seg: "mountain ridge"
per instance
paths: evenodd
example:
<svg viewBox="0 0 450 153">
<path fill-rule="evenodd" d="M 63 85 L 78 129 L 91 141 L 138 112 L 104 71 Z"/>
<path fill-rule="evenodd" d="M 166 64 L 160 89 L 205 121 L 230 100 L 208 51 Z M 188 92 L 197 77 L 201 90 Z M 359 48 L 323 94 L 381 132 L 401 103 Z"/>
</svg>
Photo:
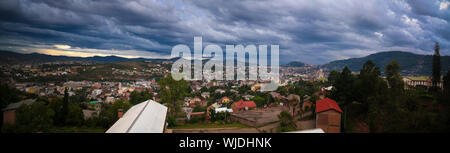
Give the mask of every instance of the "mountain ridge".
<svg viewBox="0 0 450 153">
<path fill-rule="evenodd" d="M 150 58 L 128 58 L 111 55 L 109 56 L 101 56 L 81 57 L 77 57 L 58 55 L 50 55 L 38 53 L 35 52 L 27 54 L 14 52 L 10 51 L 0 50 L 0 64 L 24 64 L 43 63 L 47 62 L 68 61 L 72 61 L 95 62 L 114 62 L 137 61 L 170 61 L 176 59 L 176 58 L 167 59 L 155 58 L 154 59 Z"/>
<path fill-rule="evenodd" d="M 342 60 L 338 60 L 330 62 L 326 64 L 319 66 L 326 71 L 330 71 L 335 70 L 341 71 L 346 65 L 352 72 L 359 72 L 365 62 L 369 60 L 373 61 L 377 67 L 380 67 L 381 71 L 384 72 L 384 69 L 387 64 L 393 61 L 397 61 L 400 65 L 401 75 L 431 75 L 432 67 L 432 59 L 433 55 L 425 55 L 415 54 L 410 52 L 400 51 L 384 51 L 376 53 L 366 56 L 357 58 L 353 58 Z M 441 56 L 441 74 L 446 73 L 450 68 L 450 56 Z"/>
<path fill-rule="evenodd" d="M 332 61 L 326 64 L 316 65 L 306 63 L 299 61 L 293 61 L 283 65 L 285 67 L 308 67 L 321 68 L 325 71 L 330 71 L 334 70 L 341 71 L 346 65 L 352 72 L 359 72 L 363 65 L 368 60 L 372 60 L 384 73 L 384 67 L 389 63 L 395 60 L 395 61 L 399 62 L 402 75 L 431 75 L 432 55 L 423 55 L 402 51 L 384 51 L 357 58 L 352 58 Z M 163 59 L 137 58 L 126 58 L 112 55 L 110 56 L 75 57 L 67 56 L 57 56 L 38 53 L 32 53 L 26 54 L 0 50 L 0 64 L 27 64 L 51 62 L 64 61 L 74 61 L 97 62 L 103 63 L 114 62 L 137 61 L 173 61 L 180 58 Z M 441 56 L 441 74 L 445 74 L 450 68 L 450 56 Z"/>
</svg>

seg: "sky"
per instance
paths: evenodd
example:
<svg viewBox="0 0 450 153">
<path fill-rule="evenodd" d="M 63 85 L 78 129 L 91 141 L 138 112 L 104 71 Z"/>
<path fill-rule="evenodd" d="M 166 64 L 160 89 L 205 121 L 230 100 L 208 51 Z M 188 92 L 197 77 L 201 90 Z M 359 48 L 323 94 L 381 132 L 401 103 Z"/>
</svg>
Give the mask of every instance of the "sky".
<svg viewBox="0 0 450 153">
<path fill-rule="evenodd" d="M 39 0 L 0 0 L 0 50 L 5 50 L 26 53 L 36 52 L 53 55 L 79 56 L 83 57 L 113 55 L 130 58 L 138 57 L 151 58 L 169 58 L 173 46 L 180 44 L 188 45 L 193 50 L 194 36 L 202 37 L 204 47 L 209 44 L 217 44 L 225 50 L 225 45 L 280 45 L 280 64 L 292 61 L 300 61 L 312 64 L 323 64 L 336 60 L 366 56 L 377 52 L 397 50 L 429 55 L 433 54 L 435 41 L 440 43 L 441 55 L 450 55 L 450 2 L 446 0 L 293 0 L 226 0 L 222 1 L 212 0 L 191 1 L 177 0 L 59 0 L 55 1 Z"/>
</svg>

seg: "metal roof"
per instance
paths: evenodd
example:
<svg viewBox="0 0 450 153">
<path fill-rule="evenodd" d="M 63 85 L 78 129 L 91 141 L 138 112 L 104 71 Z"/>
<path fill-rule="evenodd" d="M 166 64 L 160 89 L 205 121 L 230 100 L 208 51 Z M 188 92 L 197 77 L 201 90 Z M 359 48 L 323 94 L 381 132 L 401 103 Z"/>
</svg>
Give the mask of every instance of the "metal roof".
<svg viewBox="0 0 450 153">
<path fill-rule="evenodd" d="M 321 128 L 317 128 L 315 129 L 310 129 L 297 131 L 285 132 L 286 133 L 325 133 Z"/>
<path fill-rule="evenodd" d="M 115 123 L 105 132 L 108 133 L 163 133 L 165 128 L 166 118 L 168 108 L 167 107 L 156 102 L 152 100 L 148 100 L 138 104 L 132 107 Z"/>
<path fill-rule="evenodd" d="M 36 99 L 27 99 L 16 103 L 12 103 L 7 106 L 7 107 L 2 110 L 4 111 L 13 110 L 18 108 L 24 104 L 30 105 L 36 101 Z"/>
</svg>

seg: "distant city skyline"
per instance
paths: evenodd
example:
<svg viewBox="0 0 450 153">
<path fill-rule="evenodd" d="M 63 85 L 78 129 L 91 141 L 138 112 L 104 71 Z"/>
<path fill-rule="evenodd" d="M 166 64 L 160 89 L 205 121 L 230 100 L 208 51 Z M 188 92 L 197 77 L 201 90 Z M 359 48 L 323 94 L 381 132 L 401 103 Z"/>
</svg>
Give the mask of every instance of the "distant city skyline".
<svg viewBox="0 0 450 153">
<path fill-rule="evenodd" d="M 178 44 L 188 44 L 192 48 L 194 35 L 203 37 L 203 47 L 211 43 L 218 44 L 223 47 L 227 44 L 275 44 L 280 45 L 280 65 L 293 61 L 299 61 L 311 64 L 323 64 L 335 60 L 360 57 L 379 52 L 396 50 L 428 55 L 433 54 L 434 43 L 439 41 L 441 48 L 441 55 L 450 55 L 450 2 L 446 0 L 420 0 L 416 1 L 406 0 L 383 1 L 377 0 L 360 1 L 356 0 L 342 1 L 292 1 L 288 0 L 276 1 L 189 1 L 163 0 L 71 1 L 60 1 L 2 0 L 0 4 L 0 50 L 28 53 L 35 52 L 45 54 L 83 57 L 111 55 L 128 58 L 169 58 L 172 47 Z"/>
</svg>

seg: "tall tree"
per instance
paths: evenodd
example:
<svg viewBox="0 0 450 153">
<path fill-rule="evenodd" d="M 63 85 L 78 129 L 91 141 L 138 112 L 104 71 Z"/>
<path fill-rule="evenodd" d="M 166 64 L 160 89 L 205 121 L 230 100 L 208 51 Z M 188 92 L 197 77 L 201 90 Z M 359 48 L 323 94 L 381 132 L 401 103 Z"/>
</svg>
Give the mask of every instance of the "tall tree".
<svg viewBox="0 0 450 153">
<path fill-rule="evenodd" d="M 189 93 L 187 93 L 189 86 L 186 81 L 182 79 L 182 80 L 177 81 L 173 79 L 170 73 L 166 75 L 166 77 L 159 79 L 161 80 L 157 83 L 160 85 L 160 94 L 161 102 L 166 103 L 167 103 L 170 109 L 170 111 L 171 115 L 175 115 L 181 109 L 180 106 L 184 97 Z"/>
<path fill-rule="evenodd" d="M 289 112 L 285 111 L 283 111 L 278 115 L 278 119 L 280 120 L 280 127 L 282 128 L 281 132 L 285 132 L 290 130 L 292 130 L 290 129 L 295 130 L 295 121 L 293 120 L 293 116 L 291 116 Z"/>
<path fill-rule="evenodd" d="M 443 85 L 444 91 L 444 95 L 450 95 L 450 70 L 449 72 L 448 70 L 446 75 L 443 79 Z"/>
<path fill-rule="evenodd" d="M 340 90 L 339 101 L 340 99 L 341 103 L 345 105 L 346 104 L 351 102 L 352 100 L 352 96 L 353 76 L 351 73 L 350 69 L 346 66 L 342 71 L 342 72 L 339 77 L 339 79 L 336 84 L 338 85 L 338 90 Z"/>
<path fill-rule="evenodd" d="M 404 88 L 404 84 L 401 76 L 399 72 L 400 68 L 400 66 L 398 62 L 396 61 L 394 61 L 386 65 L 386 78 L 391 88 L 391 93 L 395 94 L 399 94 L 399 92 L 402 92 Z"/>
<path fill-rule="evenodd" d="M 64 93 L 63 103 L 62 105 L 61 114 L 63 122 L 65 123 L 67 116 L 69 112 L 69 100 L 68 89 L 66 86 Z"/>
<path fill-rule="evenodd" d="M 436 90 L 437 90 L 437 85 L 439 84 L 441 75 L 440 73 L 441 69 L 440 58 L 440 49 L 439 44 L 440 43 L 436 42 L 435 47 L 435 51 L 433 57 L 432 77 L 432 81 L 433 89 Z"/>
<path fill-rule="evenodd" d="M 150 99 L 152 99 L 153 96 L 151 94 L 148 90 L 143 90 L 145 91 L 133 91 L 130 95 L 130 103 L 133 105 L 135 105 Z"/>
<path fill-rule="evenodd" d="M 368 98 L 377 94 L 379 90 L 381 83 L 380 85 L 381 82 L 379 77 L 381 73 L 379 67 L 375 67 L 377 66 L 370 60 L 368 60 L 363 66 L 363 67 L 360 72 L 359 77 L 359 81 L 357 85 L 359 89 L 357 92 L 359 95 L 359 101 L 362 102 L 366 102 Z"/>
<path fill-rule="evenodd" d="M 331 71 L 328 77 L 328 82 L 332 85 L 334 85 L 339 78 L 340 74 L 341 73 L 335 70 L 334 70 L 332 71 Z"/>
</svg>

